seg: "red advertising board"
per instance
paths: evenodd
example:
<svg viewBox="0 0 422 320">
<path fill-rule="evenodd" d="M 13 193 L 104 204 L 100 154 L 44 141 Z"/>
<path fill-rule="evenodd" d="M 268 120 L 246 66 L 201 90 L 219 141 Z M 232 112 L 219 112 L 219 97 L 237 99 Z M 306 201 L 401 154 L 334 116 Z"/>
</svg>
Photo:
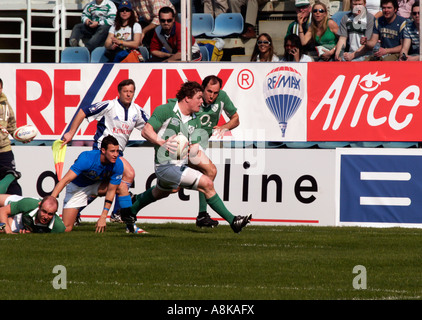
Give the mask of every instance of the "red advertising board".
<svg viewBox="0 0 422 320">
<path fill-rule="evenodd" d="M 362 62 L 350 63 L 331 62 L 327 63 L 308 63 L 308 94 L 307 117 L 307 141 L 422 141 L 422 112 L 420 100 L 420 77 L 422 66 L 419 62 Z"/>
</svg>

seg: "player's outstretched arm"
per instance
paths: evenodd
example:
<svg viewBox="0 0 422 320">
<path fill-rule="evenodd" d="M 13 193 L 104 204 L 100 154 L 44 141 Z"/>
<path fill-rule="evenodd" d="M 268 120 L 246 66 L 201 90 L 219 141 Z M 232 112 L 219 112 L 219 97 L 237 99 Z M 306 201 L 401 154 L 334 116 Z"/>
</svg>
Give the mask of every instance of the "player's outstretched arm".
<svg viewBox="0 0 422 320">
<path fill-rule="evenodd" d="M 81 109 L 80 109 L 73 120 L 70 128 L 68 132 L 66 132 L 63 136 L 63 145 L 68 143 L 71 142 L 79 127 L 85 118 L 86 116 L 85 112 Z"/>
</svg>

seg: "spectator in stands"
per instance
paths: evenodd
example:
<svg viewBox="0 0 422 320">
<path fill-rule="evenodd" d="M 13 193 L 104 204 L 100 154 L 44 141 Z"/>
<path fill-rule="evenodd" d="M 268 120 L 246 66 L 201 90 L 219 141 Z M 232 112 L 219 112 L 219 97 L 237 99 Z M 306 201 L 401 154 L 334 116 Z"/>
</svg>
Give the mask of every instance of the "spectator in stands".
<svg viewBox="0 0 422 320">
<path fill-rule="evenodd" d="M 232 13 L 242 13 L 243 6 L 246 10 L 244 17 L 245 27 L 241 37 L 245 39 L 256 38 L 256 34 L 255 27 L 257 22 L 257 18 L 259 9 L 259 6 L 264 5 L 269 0 L 229 0 L 229 7 Z"/>
<path fill-rule="evenodd" d="M 91 52 L 98 47 L 103 46 L 108 34 L 110 28 L 114 22 L 117 10 L 115 4 L 110 0 L 93 0 L 84 7 L 81 18 L 82 22 L 75 25 L 70 36 L 69 42 L 72 47 L 85 46 Z"/>
<path fill-rule="evenodd" d="M 218 16 L 219 14 L 228 12 L 229 7 L 228 0 L 202 0 L 203 4 L 203 12 L 212 14 L 214 18 Z"/>
<path fill-rule="evenodd" d="M 117 62 L 121 61 L 129 54 L 131 50 L 136 49 L 142 44 L 142 29 L 140 25 L 137 21 L 136 14 L 132 8 L 131 3 L 127 0 L 123 0 L 119 5 L 114 25 L 110 28 L 108 36 L 105 42 L 106 54 L 110 61 Z"/>
<path fill-rule="evenodd" d="M 156 28 L 150 44 L 150 51 L 152 56 L 151 61 L 159 61 L 164 62 L 177 61 L 181 61 L 181 25 L 175 19 L 175 13 L 171 7 L 164 7 L 159 10 L 159 17 L 160 25 Z M 193 36 L 192 38 L 192 60 L 197 61 L 201 59 L 200 49 Z"/>
<path fill-rule="evenodd" d="M 298 36 L 294 34 L 289 34 L 291 35 L 286 36 L 284 40 L 284 54 L 281 60 L 281 61 L 286 62 L 311 62 L 314 60 L 309 56 L 305 54 L 304 55 L 304 50 L 300 40 L 299 36 Z"/>
<path fill-rule="evenodd" d="M 366 49 L 365 45 L 361 44 L 362 36 L 369 40 L 372 36 L 374 21 L 374 17 L 372 14 L 368 13 L 365 7 L 366 1 L 364 0 L 352 0 L 352 11 L 346 14 L 341 21 L 338 34 L 339 38 L 336 48 L 336 52 L 335 59 L 341 61 L 362 61 L 365 59 L 365 55 L 369 55 L 370 52 Z"/>
<path fill-rule="evenodd" d="M 299 17 L 299 35 L 302 45 L 307 45 L 309 41 L 314 40 L 318 51 L 318 61 L 326 61 L 333 60 L 335 53 L 336 44 L 338 39 L 337 33 L 338 31 L 338 25 L 333 20 L 328 18 L 327 6 L 317 0 L 313 6 L 312 13 L 311 25 L 305 34 L 302 26 L 304 21 L 304 17 Z"/>
<path fill-rule="evenodd" d="M 297 16 L 296 20 L 289 24 L 286 34 L 288 36 L 292 34 L 299 36 L 299 22 L 298 24 L 299 19 L 303 19 L 302 29 L 305 34 L 309 28 L 311 23 L 312 12 L 312 7 L 309 0 L 295 0 L 295 5 Z M 306 53 L 316 50 L 314 49 L 315 45 L 312 39 L 307 45 L 303 46 L 304 52 Z"/>
<path fill-rule="evenodd" d="M 366 48 L 372 51 L 380 40 L 380 45 L 379 49 L 372 53 L 372 55 L 364 59 L 367 60 L 397 61 L 401 52 L 404 36 L 404 31 L 406 24 L 406 19 L 397 15 L 398 5 L 397 0 L 382 0 L 381 4 L 383 15 L 375 20 L 373 33 L 371 38 L 366 42 Z"/>
<path fill-rule="evenodd" d="M 133 7 L 137 14 L 141 25 L 143 34 L 142 38 L 144 44 L 148 47 L 151 41 L 155 28 L 160 25 L 159 18 L 159 10 L 164 7 L 171 7 L 176 14 L 175 8 L 170 0 L 131 0 Z"/>
<path fill-rule="evenodd" d="M 398 0 L 398 8 L 397 15 L 398 15 L 407 19 L 411 18 L 412 5 L 415 3 L 415 0 Z"/>
<path fill-rule="evenodd" d="M 412 19 L 406 23 L 406 26 L 404 32 L 404 37 L 402 50 L 400 54 L 400 59 L 403 60 L 415 61 L 419 61 L 420 57 L 420 41 L 419 37 L 420 19 L 420 11 L 419 0 L 415 0 L 417 1 L 412 5 L 411 13 Z"/>
<path fill-rule="evenodd" d="M 259 35 L 252 54 L 250 62 L 277 62 L 279 61 L 279 57 L 275 54 L 272 39 L 270 35 L 266 33 L 263 33 Z"/>
</svg>

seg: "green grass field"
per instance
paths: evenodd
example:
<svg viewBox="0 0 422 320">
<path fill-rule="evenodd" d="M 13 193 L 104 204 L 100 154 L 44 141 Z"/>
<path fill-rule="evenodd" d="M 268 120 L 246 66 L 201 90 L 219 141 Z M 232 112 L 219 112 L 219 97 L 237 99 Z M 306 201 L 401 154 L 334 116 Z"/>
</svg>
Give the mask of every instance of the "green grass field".
<svg viewBox="0 0 422 320">
<path fill-rule="evenodd" d="M 52 235 L 40 234 L 12 235 L 0 234 L 1 269 L 0 278 L 0 299 L 37 300 L 205 300 L 286 300 L 417 299 L 422 298 L 422 279 L 420 269 L 422 250 L 420 243 L 422 230 L 402 228 L 308 227 L 300 226 L 288 227 L 258 226 L 250 225 L 239 234 L 234 234 L 228 225 L 221 225 L 215 229 L 199 229 L 193 224 L 140 224 L 149 234 L 142 235 L 126 234 L 122 224 L 109 224 L 107 232 L 102 234 L 94 234 L 94 223 L 83 223 L 68 234 Z M 354 278 L 363 274 L 352 272 L 356 265 L 365 266 L 367 289 L 354 289 Z M 59 275 L 66 280 L 66 289 L 55 289 L 53 284 Z M 63 266 L 66 272 L 53 273 L 53 268 L 58 265 Z"/>
</svg>

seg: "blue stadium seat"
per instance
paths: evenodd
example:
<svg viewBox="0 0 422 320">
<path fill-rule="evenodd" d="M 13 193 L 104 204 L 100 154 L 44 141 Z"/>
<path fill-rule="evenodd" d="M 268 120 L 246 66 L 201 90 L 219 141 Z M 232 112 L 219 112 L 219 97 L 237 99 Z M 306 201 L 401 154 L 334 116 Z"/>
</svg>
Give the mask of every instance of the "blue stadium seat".
<svg viewBox="0 0 422 320">
<path fill-rule="evenodd" d="M 94 63 L 104 63 L 109 62 L 109 60 L 105 55 L 106 48 L 103 45 L 102 47 L 98 47 L 93 50 L 91 54 L 91 62 Z"/>
<path fill-rule="evenodd" d="M 325 142 L 320 142 L 318 143 L 318 147 L 322 149 L 331 149 L 348 147 L 351 144 L 348 142 L 343 142 L 331 141 L 327 141 Z"/>
<path fill-rule="evenodd" d="M 350 145 L 351 147 L 370 148 L 375 148 L 382 147 L 382 142 L 351 142 Z"/>
<path fill-rule="evenodd" d="M 145 47 L 141 46 L 139 47 L 138 48 L 139 52 L 141 53 L 143 58 L 146 63 L 150 58 L 149 50 Z"/>
<path fill-rule="evenodd" d="M 315 142 L 309 142 L 305 141 L 307 142 L 285 142 L 285 146 L 288 148 L 312 148 L 316 146 L 318 144 Z"/>
<path fill-rule="evenodd" d="M 221 13 L 215 18 L 213 31 L 206 33 L 206 37 L 225 37 L 242 34 L 244 27 L 244 21 L 243 16 L 239 13 Z"/>
<path fill-rule="evenodd" d="M 339 11 L 337 12 L 331 16 L 331 19 L 335 21 L 339 27 L 340 25 L 340 23 L 344 15 L 348 14 L 351 11 Z"/>
<path fill-rule="evenodd" d="M 209 53 L 207 48 L 205 46 L 201 45 L 199 45 L 200 50 L 202 55 L 202 57 L 201 61 L 210 61 Z"/>
<path fill-rule="evenodd" d="M 382 144 L 384 148 L 418 148 L 418 142 L 385 142 Z"/>
<path fill-rule="evenodd" d="M 86 47 L 67 47 L 62 51 L 61 56 L 61 63 L 89 63 L 90 61 L 90 53 Z"/>
<path fill-rule="evenodd" d="M 214 27 L 214 18 L 211 14 L 207 13 L 196 13 L 192 14 L 192 36 L 196 37 L 204 35 L 207 33 L 211 33 L 213 31 Z"/>
</svg>

